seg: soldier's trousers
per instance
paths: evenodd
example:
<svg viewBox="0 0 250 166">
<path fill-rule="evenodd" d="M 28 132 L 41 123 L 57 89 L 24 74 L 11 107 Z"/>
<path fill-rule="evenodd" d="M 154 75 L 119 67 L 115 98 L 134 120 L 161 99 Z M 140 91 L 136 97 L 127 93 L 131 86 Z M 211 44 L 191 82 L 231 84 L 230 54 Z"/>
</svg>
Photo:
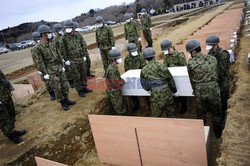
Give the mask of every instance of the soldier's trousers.
<svg viewBox="0 0 250 166">
<path fill-rule="evenodd" d="M 129 43 L 132 43 L 136 44 L 137 48 L 138 48 L 138 52 L 142 52 L 142 46 L 140 41 L 137 40 L 139 39 L 129 39 Z"/>
<path fill-rule="evenodd" d="M 71 61 L 73 63 L 69 66 L 71 66 L 72 74 L 74 78 L 74 82 L 75 88 L 78 92 L 83 90 L 83 89 L 87 87 L 87 79 L 86 66 L 86 62 L 82 62 L 84 61 L 81 59 L 77 60 Z"/>
<path fill-rule="evenodd" d="M 41 77 L 42 81 L 44 81 L 47 92 L 49 92 L 49 93 L 53 91 L 50 81 L 51 80 L 46 80 L 42 77 L 44 76 L 42 74 Z"/>
<path fill-rule="evenodd" d="M 65 99 L 68 98 L 69 87 L 68 82 L 66 76 L 64 72 L 58 72 L 60 73 L 52 74 L 50 75 L 51 79 L 50 78 L 51 82 L 51 85 L 58 101 L 60 102 L 60 101 Z"/>
<path fill-rule="evenodd" d="M 86 64 L 87 70 L 87 74 L 91 73 L 90 72 L 91 66 L 91 60 L 88 54 L 86 56 L 86 60 L 87 64 L 86 62 L 87 66 Z"/>
<path fill-rule="evenodd" d="M 165 112 L 168 118 L 172 118 L 176 117 L 175 112 L 174 99 L 172 95 L 172 91 L 168 88 L 170 87 L 166 87 L 166 88 L 158 90 L 151 90 L 151 95 L 150 99 L 151 103 L 151 108 L 152 116 L 155 117 L 162 117 L 163 113 Z"/>
<path fill-rule="evenodd" d="M 108 54 L 111 49 L 103 50 L 101 48 L 100 52 L 102 60 L 103 66 L 106 74 L 106 71 L 108 67 L 110 62 L 108 56 Z"/>
<path fill-rule="evenodd" d="M 126 108 L 124 102 L 124 100 L 122 94 L 122 90 L 120 89 L 107 89 L 106 91 L 109 98 L 115 110 L 118 115 L 124 115 L 126 112 Z"/>
<path fill-rule="evenodd" d="M 4 135 L 7 137 L 12 133 L 15 127 L 14 125 L 15 123 L 15 110 L 13 101 L 10 95 L 4 102 L 3 100 L 1 105 L 0 103 L 0 127 Z"/>
<path fill-rule="evenodd" d="M 66 65 L 65 66 L 65 71 L 66 77 L 69 82 L 74 80 L 73 73 L 71 70 L 71 67 Z"/>
<path fill-rule="evenodd" d="M 143 30 L 143 33 L 146 40 L 148 44 L 148 47 L 152 47 L 153 45 L 152 35 L 151 30 Z"/>
<path fill-rule="evenodd" d="M 229 96 L 229 91 L 223 91 L 222 89 L 221 94 L 221 105 L 222 113 L 225 114 L 227 109 L 228 104 L 227 100 L 228 102 Z"/>
</svg>

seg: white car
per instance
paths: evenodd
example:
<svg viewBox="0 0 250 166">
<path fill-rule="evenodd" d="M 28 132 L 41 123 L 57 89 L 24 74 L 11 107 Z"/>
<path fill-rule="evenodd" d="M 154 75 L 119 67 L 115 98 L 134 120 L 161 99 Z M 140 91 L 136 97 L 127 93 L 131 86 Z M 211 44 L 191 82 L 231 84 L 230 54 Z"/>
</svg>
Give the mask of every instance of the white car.
<svg viewBox="0 0 250 166">
<path fill-rule="evenodd" d="M 0 54 L 7 53 L 8 53 L 9 49 L 8 49 L 4 47 L 0 47 Z"/>
</svg>

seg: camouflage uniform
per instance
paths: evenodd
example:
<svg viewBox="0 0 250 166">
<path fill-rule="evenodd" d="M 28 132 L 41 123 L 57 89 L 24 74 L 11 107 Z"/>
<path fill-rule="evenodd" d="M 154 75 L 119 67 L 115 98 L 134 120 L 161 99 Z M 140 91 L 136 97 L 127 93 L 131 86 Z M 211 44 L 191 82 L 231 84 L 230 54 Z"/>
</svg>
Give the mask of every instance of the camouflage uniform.
<svg viewBox="0 0 250 166">
<path fill-rule="evenodd" d="M 197 102 L 197 115 L 196 115 L 198 119 L 204 119 L 205 121 L 206 116 L 206 112 L 209 111 L 212 113 L 212 121 L 214 125 L 220 125 L 221 112 L 220 105 L 220 90 L 219 86 L 217 82 L 218 81 L 218 77 L 217 60 L 212 56 L 209 55 L 205 56 L 201 54 L 203 53 L 199 53 L 192 58 L 191 58 L 189 62 L 188 63 L 188 71 L 193 90 L 194 90 L 193 94 L 195 95 Z"/>
<path fill-rule="evenodd" d="M 151 92 L 151 106 L 152 116 L 157 117 L 161 117 L 164 112 L 166 112 L 167 116 L 167 117 L 171 118 L 175 117 L 175 110 L 174 106 L 173 93 L 176 93 L 177 91 L 174 80 L 172 76 L 167 67 L 162 64 L 159 63 L 154 60 L 150 61 L 149 61 L 147 65 L 142 69 L 141 74 L 141 83 L 144 89 L 148 91 L 150 90 Z"/>
<path fill-rule="evenodd" d="M 144 36 L 148 44 L 148 47 L 152 47 L 153 45 L 152 34 L 150 29 L 152 26 L 152 24 L 150 16 L 147 14 L 143 14 L 141 17 L 141 24 Z"/>
<path fill-rule="evenodd" d="M 126 112 L 126 110 L 122 94 L 122 87 L 124 83 L 120 76 L 120 73 L 117 66 L 115 64 L 111 63 L 110 63 L 108 67 L 105 75 L 107 87 L 108 87 L 106 91 L 108 96 L 111 101 L 114 108 L 118 115 L 124 115 Z"/>
<path fill-rule="evenodd" d="M 109 27 L 104 25 L 103 27 L 97 29 L 96 32 L 96 38 L 97 46 L 100 50 L 100 53 L 102 58 L 103 66 L 105 71 L 105 73 L 108 67 L 110 62 L 108 58 L 108 54 L 111 49 L 111 48 L 115 46 L 115 41 L 112 29 Z"/>
<path fill-rule="evenodd" d="M 83 89 L 87 87 L 87 62 L 83 60 L 84 56 L 87 60 L 88 53 L 87 49 L 87 45 L 85 41 L 81 35 L 77 35 L 75 32 L 72 36 L 68 34 L 65 34 L 60 41 L 61 54 L 65 61 L 70 61 L 71 65 L 69 66 L 71 71 L 74 78 L 74 83 L 75 87 L 78 92 L 82 91 Z"/>
<path fill-rule="evenodd" d="M 125 39 L 128 40 L 128 43 L 132 43 L 136 44 L 137 48 L 139 48 L 138 51 L 141 52 L 141 42 L 137 39 L 141 37 L 140 32 L 140 28 L 138 24 L 139 23 L 134 22 L 136 21 L 132 21 L 128 23 L 125 23 L 124 27 L 125 33 Z"/>
<path fill-rule="evenodd" d="M 9 82 L 5 77 L 1 70 L 0 71 L 0 127 L 3 133 L 6 137 L 8 137 L 13 133 L 15 126 L 14 127 L 15 121 L 15 110 L 13 101 L 11 96 L 11 86 Z"/>
<path fill-rule="evenodd" d="M 39 43 L 34 51 L 34 53 L 36 57 L 41 57 L 38 59 L 37 66 L 38 70 L 42 72 L 44 76 L 45 75 L 47 74 L 51 77 L 49 78 L 53 91 L 54 91 L 58 101 L 61 101 L 68 98 L 68 94 L 69 90 L 68 84 L 65 73 L 62 71 L 63 65 L 62 58 L 58 55 L 58 51 L 55 42 L 50 41 L 47 43 Z"/>
<path fill-rule="evenodd" d="M 174 50 L 173 54 L 169 55 L 171 54 L 167 55 L 164 55 L 164 64 L 168 67 L 186 66 L 187 64 L 184 53 L 182 52 L 180 52 L 176 50 Z"/>
<path fill-rule="evenodd" d="M 210 50 L 208 54 L 213 56 L 217 59 L 218 65 L 218 82 L 220 87 L 221 93 L 220 92 L 221 97 L 221 101 L 223 114 L 225 114 L 225 113 L 227 109 L 227 101 L 229 97 L 229 89 L 230 71 L 230 62 L 229 58 L 230 56 L 228 52 L 219 47 L 217 51 L 215 53 L 211 51 Z"/>
<path fill-rule="evenodd" d="M 39 58 L 40 58 L 42 57 L 37 57 L 37 54 L 35 54 L 37 47 L 37 45 L 40 43 L 38 43 L 31 49 L 31 53 L 34 64 L 36 69 L 38 70 L 38 66 Z M 51 84 L 50 86 L 50 80 L 46 80 L 44 79 L 44 75 L 41 75 L 41 77 L 42 81 L 46 84 L 45 85 L 46 88 L 49 94 L 50 93 L 53 91 Z"/>
</svg>

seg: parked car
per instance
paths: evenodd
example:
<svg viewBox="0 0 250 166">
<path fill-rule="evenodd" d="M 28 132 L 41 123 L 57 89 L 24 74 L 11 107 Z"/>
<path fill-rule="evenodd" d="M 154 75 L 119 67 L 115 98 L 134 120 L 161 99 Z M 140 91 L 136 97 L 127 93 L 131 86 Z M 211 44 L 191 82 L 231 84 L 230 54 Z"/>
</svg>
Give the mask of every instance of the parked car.
<svg viewBox="0 0 250 166">
<path fill-rule="evenodd" d="M 90 26 L 85 26 L 81 28 L 82 32 L 86 33 L 93 30 L 92 29 Z"/>
<path fill-rule="evenodd" d="M 9 46 L 6 48 L 8 48 L 12 51 L 18 50 L 22 49 L 21 45 L 17 43 L 12 43 L 14 44 L 10 44 L 6 45 Z"/>
<path fill-rule="evenodd" d="M 115 25 L 117 23 L 113 21 L 108 21 L 104 23 L 109 26 L 111 25 Z"/>
<path fill-rule="evenodd" d="M 8 53 L 9 49 L 5 47 L 0 47 L 0 54 L 7 53 Z"/>
<path fill-rule="evenodd" d="M 21 43 L 20 41 L 21 48 L 24 49 L 28 47 L 28 45 L 27 41 L 22 41 Z"/>
<path fill-rule="evenodd" d="M 30 47 L 31 47 L 35 45 L 36 43 L 32 40 L 27 40 L 26 42 L 29 48 Z"/>
</svg>

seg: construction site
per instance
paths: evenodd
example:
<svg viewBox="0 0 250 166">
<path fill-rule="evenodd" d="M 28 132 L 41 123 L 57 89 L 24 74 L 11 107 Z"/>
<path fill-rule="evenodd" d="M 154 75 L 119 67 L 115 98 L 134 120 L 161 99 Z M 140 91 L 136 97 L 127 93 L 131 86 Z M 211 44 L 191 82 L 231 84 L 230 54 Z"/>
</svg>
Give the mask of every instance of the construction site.
<svg viewBox="0 0 250 166">
<path fill-rule="evenodd" d="M 177 145 L 180 136 L 188 139 L 182 143 L 191 154 L 201 153 L 205 155 L 202 161 L 187 162 L 192 158 L 188 156 L 183 157 L 171 156 L 171 162 L 164 160 L 165 164 L 152 164 L 154 160 L 159 161 L 164 159 L 157 157 L 157 152 L 148 152 L 144 157 L 153 161 L 136 164 L 132 164 L 135 156 L 126 150 L 123 157 L 124 162 L 115 162 L 115 159 L 111 159 L 107 153 L 116 153 L 116 148 L 101 154 L 100 146 L 105 146 L 114 142 L 118 146 L 125 134 L 110 135 L 110 142 L 97 142 L 97 131 L 94 121 L 99 121 L 98 117 L 90 115 L 113 115 L 114 110 L 104 88 L 98 88 L 98 81 L 95 89 L 84 98 L 80 98 L 74 89 L 70 89 L 69 97 L 78 103 L 67 111 L 62 111 L 57 101 L 51 101 L 37 70 L 35 69 L 29 48 L 0 55 L 0 68 L 14 86 L 13 98 L 16 110 L 16 129 L 23 128 L 27 130 L 27 134 L 23 135 L 24 142 L 17 145 L 10 142 L 0 131 L 0 165 L 16 165 L 31 166 L 36 165 L 35 156 L 67 165 L 78 166 L 124 165 L 183 165 L 236 166 L 250 166 L 250 72 L 248 68 L 248 54 L 250 50 L 250 6 L 249 9 L 245 0 L 235 0 L 209 6 L 196 8 L 152 17 L 152 30 L 154 46 L 156 53 L 156 60 L 162 63 L 163 59 L 160 45 L 163 40 L 167 39 L 171 40 L 175 48 L 185 53 L 188 62 L 189 58 L 185 46 L 189 40 L 194 39 L 200 41 L 203 54 L 207 54 L 205 41 L 208 36 L 214 34 L 220 37 L 220 47 L 227 49 L 232 56 L 230 73 L 232 77 L 230 81 L 230 98 L 228 102 L 228 108 L 221 139 L 216 139 L 212 131 L 206 137 L 202 134 L 202 149 L 198 145 L 199 139 L 196 140 L 195 135 L 173 135 Z M 99 80 L 103 79 L 104 72 L 100 54 L 97 48 L 95 32 L 91 32 L 83 35 L 87 45 L 92 64 L 91 70 Z M 124 35 L 124 24 L 112 26 L 116 42 L 115 46 L 122 52 L 123 59 L 127 54 L 127 45 Z M 135 121 L 145 121 L 146 126 L 154 122 L 149 122 L 138 117 L 146 117 L 150 119 L 151 114 L 150 108 L 144 100 L 140 98 L 140 109 L 132 113 L 133 119 L 127 124 L 138 123 Z M 180 114 L 177 108 L 177 118 L 188 120 L 196 119 L 196 102 L 194 97 L 188 97 L 188 111 L 184 114 Z M 125 73 L 123 64 L 119 64 L 119 70 L 121 75 Z M 208 113 L 208 125 L 212 128 L 210 112 Z M 142 48 L 146 47 L 146 40 L 142 38 Z M 108 118 L 105 123 L 108 129 Z M 124 121 L 116 119 L 117 123 Z M 153 132 L 153 128 L 147 127 Z M 162 143 L 159 147 L 166 145 Z M 202 122 L 202 132 L 204 127 Z"/>
</svg>

